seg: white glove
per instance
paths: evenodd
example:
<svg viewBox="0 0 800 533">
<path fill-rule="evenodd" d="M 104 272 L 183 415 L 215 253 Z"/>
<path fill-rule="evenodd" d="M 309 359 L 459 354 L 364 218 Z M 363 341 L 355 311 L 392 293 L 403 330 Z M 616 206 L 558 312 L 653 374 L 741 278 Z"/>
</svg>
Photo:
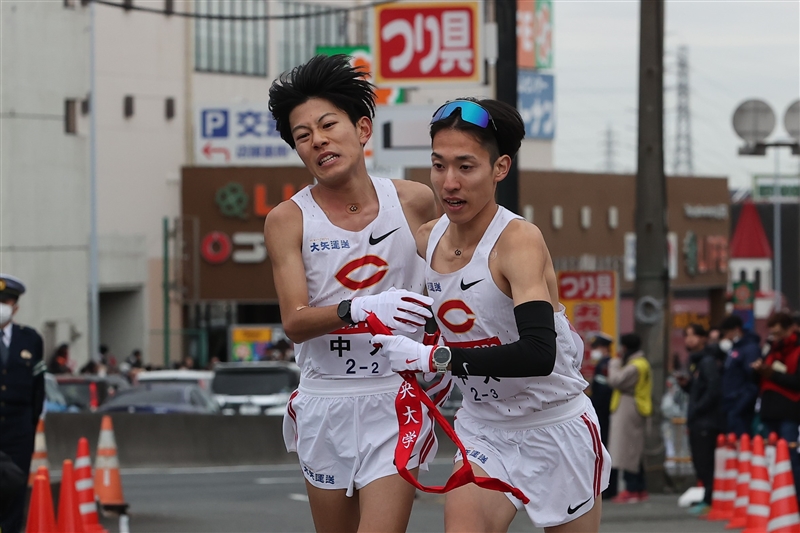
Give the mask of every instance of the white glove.
<svg viewBox="0 0 800 533">
<path fill-rule="evenodd" d="M 402 289 L 398 290 L 393 287 L 384 292 L 374 295 L 352 298 L 350 311 L 353 321 L 360 322 L 366 320 L 367 312 L 372 312 L 387 326 L 393 330 L 397 330 L 407 333 L 415 333 L 419 327 L 424 326 L 426 318 L 432 318 L 432 312 L 427 306 L 433 305 L 433 299 L 429 297 Z"/>
<path fill-rule="evenodd" d="M 381 355 L 390 359 L 391 369 L 396 372 L 408 371 L 417 372 L 435 372 L 436 370 L 432 363 L 432 354 L 435 347 L 425 345 L 403 336 L 387 335 L 378 334 L 373 336 L 371 343 L 374 345 L 381 345 Z"/>
</svg>

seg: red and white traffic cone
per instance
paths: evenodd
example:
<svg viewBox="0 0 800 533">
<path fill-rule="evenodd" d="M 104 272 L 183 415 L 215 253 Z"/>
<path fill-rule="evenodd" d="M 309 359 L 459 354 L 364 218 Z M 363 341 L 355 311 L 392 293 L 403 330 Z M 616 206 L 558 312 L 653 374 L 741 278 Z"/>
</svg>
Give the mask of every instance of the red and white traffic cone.
<svg viewBox="0 0 800 533">
<path fill-rule="evenodd" d="M 60 495 L 57 518 L 58 531 L 61 533 L 85 533 L 81 516 L 75 484 L 75 480 L 73 464 L 71 460 L 67 459 L 63 461 Z"/>
<path fill-rule="evenodd" d="M 730 434 L 727 439 L 724 435 L 720 434 L 717 440 L 717 447 L 715 451 L 715 468 L 711 510 L 708 514 L 701 517 L 710 520 L 730 520 L 733 516 L 733 511 L 736 492 L 737 465 L 736 442 L 735 434 Z"/>
<path fill-rule="evenodd" d="M 88 533 L 92 533 L 105 531 L 99 523 L 92 471 L 88 440 L 83 436 L 78 442 L 78 446 L 77 455 L 75 463 L 75 486 L 77 491 L 80 514 L 83 522 L 84 528 Z"/>
<path fill-rule="evenodd" d="M 730 522 L 726 525 L 726 529 L 735 529 L 747 527 L 747 508 L 749 500 L 750 467 L 751 455 L 749 435 L 743 434 L 740 441 L 737 470 L 738 470 L 736 496 L 733 517 Z"/>
<path fill-rule="evenodd" d="M 41 474 L 35 475 L 28 515 L 26 533 L 57 533 L 51 489 L 49 479 Z"/>
<path fill-rule="evenodd" d="M 751 463 L 751 475 L 749 497 L 747 512 L 747 526 L 744 533 L 765 533 L 770 513 L 770 498 L 771 488 L 769 480 L 767 461 L 765 456 L 763 439 L 760 435 L 756 435 L 753 440 L 753 449 Z"/>
<path fill-rule="evenodd" d="M 45 467 L 49 472 L 49 464 L 46 445 L 44 419 L 40 418 L 37 424 L 36 434 L 35 432 L 34 450 L 29 471 L 29 475 L 28 486 L 33 486 L 34 479 L 37 474 L 39 467 Z"/>
<path fill-rule="evenodd" d="M 770 502 L 770 513 L 767 528 L 767 533 L 800 533 L 800 518 L 792 471 L 788 444 L 783 438 L 777 442 L 775 472 Z"/>
</svg>

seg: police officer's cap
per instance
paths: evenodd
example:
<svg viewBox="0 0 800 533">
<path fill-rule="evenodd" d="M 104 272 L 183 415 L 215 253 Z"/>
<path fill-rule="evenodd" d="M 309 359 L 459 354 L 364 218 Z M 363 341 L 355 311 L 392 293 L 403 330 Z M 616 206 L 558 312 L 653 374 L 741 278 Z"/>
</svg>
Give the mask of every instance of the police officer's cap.
<svg viewBox="0 0 800 533">
<path fill-rule="evenodd" d="M 613 338 L 610 336 L 602 332 L 593 332 L 589 337 L 589 342 L 591 347 L 606 347 L 610 346 L 613 342 Z"/>
<path fill-rule="evenodd" d="M 10 275 L 0 273 L 0 298 L 12 298 L 16 299 L 26 291 L 25 286 L 20 279 Z"/>
</svg>

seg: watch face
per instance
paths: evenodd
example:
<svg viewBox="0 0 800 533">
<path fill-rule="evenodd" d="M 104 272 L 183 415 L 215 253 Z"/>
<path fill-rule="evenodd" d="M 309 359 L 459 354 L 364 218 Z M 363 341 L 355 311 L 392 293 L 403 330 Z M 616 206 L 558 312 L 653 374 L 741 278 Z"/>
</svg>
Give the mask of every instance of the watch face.
<svg viewBox="0 0 800 533">
<path fill-rule="evenodd" d="M 449 349 L 445 347 L 439 347 L 434 351 L 433 358 L 435 363 L 444 364 L 448 364 L 451 358 L 451 354 Z"/>
</svg>

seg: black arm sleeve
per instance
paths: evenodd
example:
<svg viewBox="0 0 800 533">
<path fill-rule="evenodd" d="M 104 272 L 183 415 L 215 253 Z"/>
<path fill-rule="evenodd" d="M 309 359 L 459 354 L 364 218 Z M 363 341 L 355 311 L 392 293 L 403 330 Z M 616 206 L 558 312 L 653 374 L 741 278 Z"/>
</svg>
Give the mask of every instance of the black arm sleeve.
<svg viewBox="0 0 800 533">
<path fill-rule="evenodd" d="M 453 375 L 458 376 L 470 375 L 499 377 L 528 377 L 549 375 L 553 371 L 556 357 L 556 338 L 553 306 L 547 301 L 529 301 L 514 307 L 514 313 L 520 338 L 516 342 L 504 345 L 478 348 L 451 348 L 451 367 Z"/>
</svg>

